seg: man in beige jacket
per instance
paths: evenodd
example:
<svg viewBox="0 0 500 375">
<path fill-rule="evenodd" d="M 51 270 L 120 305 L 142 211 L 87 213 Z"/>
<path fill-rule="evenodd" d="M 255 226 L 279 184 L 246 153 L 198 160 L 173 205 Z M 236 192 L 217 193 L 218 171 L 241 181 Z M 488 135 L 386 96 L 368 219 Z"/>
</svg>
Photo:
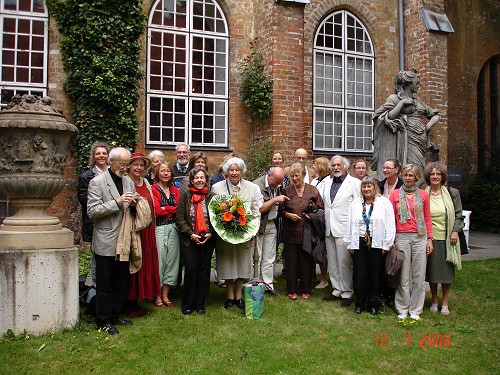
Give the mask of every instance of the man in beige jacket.
<svg viewBox="0 0 500 375">
<path fill-rule="evenodd" d="M 131 180 L 123 178 L 129 164 L 131 156 L 130 152 L 124 148 L 119 147 L 111 150 L 108 157 L 108 170 L 90 181 L 88 191 L 87 214 L 94 222 L 94 228 L 91 247 L 96 259 L 96 323 L 99 328 L 112 335 L 119 333 L 114 325 L 128 325 L 133 323 L 120 318 L 121 306 L 125 299 L 129 283 L 129 262 L 117 260 L 116 255 L 117 241 L 125 208 L 136 206 L 135 193 L 135 186 Z"/>
</svg>

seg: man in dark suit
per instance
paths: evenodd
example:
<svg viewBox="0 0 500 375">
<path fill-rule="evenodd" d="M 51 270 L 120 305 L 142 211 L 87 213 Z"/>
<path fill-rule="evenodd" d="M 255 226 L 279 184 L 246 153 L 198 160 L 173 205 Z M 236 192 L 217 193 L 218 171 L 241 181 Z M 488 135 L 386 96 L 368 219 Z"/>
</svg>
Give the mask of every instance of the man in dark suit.
<svg viewBox="0 0 500 375">
<path fill-rule="evenodd" d="M 264 198 L 264 202 L 260 209 L 261 217 L 261 221 L 257 239 L 257 245 L 259 257 L 259 277 L 273 289 L 269 292 L 274 295 L 278 295 L 273 286 L 273 280 L 277 246 L 277 231 L 278 205 L 289 198 L 281 194 L 281 184 L 284 178 L 284 172 L 282 167 L 271 167 L 267 173 L 253 181 L 259 188 Z"/>
<path fill-rule="evenodd" d="M 183 178 L 188 175 L 188 166 L 190 154 L 190 150 L 189 145 L 185 144 L 186 143 L 181 143 L 176 146 L 176 163 L 172 167 L 174 178 L 174 185 L 179 189 L 180 189 Z"/>
<path fill-rule="evenodd" d="M 403 184 L 403 180 L 399 176 L 401 169 L 400 162 L 396 159 L 391 158 L 384 161 L 382 171 L 384 179 L 377 182 L 382 195 L 387 198 L 392 190 L 399 189 Z M 381 291 L 384 298 L 388 306 L 393 306 L 394 304 L 395 295 L 394 280 L 387 276 L 385 266 L 385 262 L 383 262 L 381 271 L 384 276 L 382 280 Z"/>
<path fill-rule="evenodd" d="M 92 240 L 92 248 L 96 261 L 96 278 L 97 282 L 96 307 L 96 323 L 99 328 L 112 335 L 120 333 L 114 325 L 128 325 L 133 323 L 120 318 L 121 308 L 127 294 L 129 283 L 129 262 L 120 261 L 116 259 L 117 241 L 122 221 L 124 209 L 136 206 L 135 195 L 135 187 L 131 179 L 123 178 L 130 162 L 131 154 L 127 149 L 119 147 L 111 150 L 108 159 L 109 166 L 108 170 L 90 181 L 88 191 L 87 213 L 94 222 L 94 228 Z"/>
<path fill-rule="evenodd" d="M 401 165 L 397 159 L 388 159 L 384 162 L 382 171 L 384 179 L 378 182 L 379 187 L 382 195 L 388 198 L 391 191 L 400 188 L 403 184 L 403 182 L 399 175 L 401 169 Z"/>
</svg>

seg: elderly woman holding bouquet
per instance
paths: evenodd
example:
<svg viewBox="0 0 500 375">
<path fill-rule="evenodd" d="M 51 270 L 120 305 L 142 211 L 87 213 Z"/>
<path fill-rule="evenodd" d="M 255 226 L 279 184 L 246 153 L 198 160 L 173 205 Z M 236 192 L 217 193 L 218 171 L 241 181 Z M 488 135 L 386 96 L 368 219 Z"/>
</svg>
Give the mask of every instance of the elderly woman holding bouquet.
<svg viewBox="0 0 500 375">
<path fill-rule="evenodd" d="M 184 284 L 184 291 L 182 303 L 182 311 L 183 315 L 189 315 L 196 311 L 200 314 L 205 314 L 205 300 L 209 287 L 211 262 L 214 246 L 214 239 L 215 233 L 213 228 L 210 224 L 208 211 L 209 203 L 214 194 L 208 190 L 209 177 L 205 167 L 197 166 L 189 171 L 189 189 L 182 192 L 177 211 L 176 217 L 177 225 L 181 234 L 181 248 L 183 253 L 185 269 Z"/>
<path fill-rule="evenodd" d="M 300 290 L 302 299 L 309 299 L 312 279 L 313 261 L 313 256 L 303 249 L 303 230 L 305 220 L 311 220 L 307 213 L 310 204 L 314 203 L 316 209 L 323 209 L 324 205 L 320 193 L 317 188 L 304 182 L 306 171 L 303 165 L 299 163 L 294 163 L 289 169 L 289 174 L 292 184 L 283 190 L 283 194 L 288 198 L 283 204 L 282 215 L 284 219 L 283 226 L 284 255 L 287 267 L 286 280 L 288 299 L 297 300 L 298 284 L 299 274 L 300 276 Z"/>
<path fill-rule="evenodd" d="M 218 278 L 226 280 L 227 292 L 227 299 L 223 306 L 228 309 L 235 305 L 241 309 L 245 308 L 242 296 L 242 287 L 244 279 L 252 277 L 252 238 L 256 235 L 260 222 L 260 207 L 263 203 L 263 198 L 258 186 L 242 178 L 246 168 L 244 161 L 237 157 L 231 157 L 223 164 L 223 171 L 227 179 L 219 182 L 212 186 L 212 191 L 219 196 L 214 198 L 210 207 L 214 207 L 214 201 L 218 203 L 216 210 L 210 209 L 212 223 L 219 236 L 216 243 L 216 250 L 218 273 Z"/>
<path fill-rule="evenodd" d="M 426 273 L 426 279 L 429 283 L 432 296 L 432 303 L 430 307 L 430 312 L 438 313 L 438 282 L 442 287 L 442 298 L 441 315 L 449 315 L 448 301 L 455 272 L 455 267 L 461 270 L 461 257 L 460 244 L 458 232 L 462 231 L 464 224 L 464 219 L 462 213 L 462 205 L 459 190 L 445 187 L 447 179 L 447 166 L 441 162 L 433 162 L 426 165 L 424 172 L 424 180 L 428 186 L 426 190 L 430 195 L 430 211 L 432 219 L 434 251 L 428 257 Z"/>
</svg>

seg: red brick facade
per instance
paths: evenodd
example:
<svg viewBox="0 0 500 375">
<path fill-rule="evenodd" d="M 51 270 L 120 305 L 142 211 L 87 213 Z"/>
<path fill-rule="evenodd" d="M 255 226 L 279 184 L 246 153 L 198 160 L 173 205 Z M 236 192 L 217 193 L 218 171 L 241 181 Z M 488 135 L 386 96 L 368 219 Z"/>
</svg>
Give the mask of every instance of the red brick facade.
<svg viewBox="0 0 500 375">
<path fill-rule="evenodd" d="M 244 156 L 250 144 L 253 128 L 239 99 L 239 84 L 238 63 L 249 51 L 250 42 L 257 37 L 269 63 L 269 71 L 274 81 L 274 102 L 272 115 L 269 121 L 269 132 L 277 148 L 283 151 L 286 159 L 290 162 L 294 149 L 304 147 L 312 154 L 313 47 L 315 33 L 322 20 L 334 11 L 344 9 L 352 13 L 364 24 L 373 42 L 375 61 L 375 109 L 393 92 L 393 80 L 399 69 L 399 42 L 398 1 L 372 0 L 312 0 L 306 5 L 294 2 L 269 0 L 218 0 L 228 21 L 230 37 L 230 59 L 229 148 Z M 500 4 L 493 0 L 404 0 L 405 48 L 405 69 L 416 67 L 421 74 L 422 88 L 418 95 L 424 102 L 440 111 L 441 119 L 431 132 L 431 139 L 440 147 L 440 158 L 453 167 L 461 168 L 464 180 L 469 181 L 477 173 L 476 87 L 479 73 L 486 62 L 495 56 L 500 56 Z M 60 36 L 55 27 L 55 21 L 50 19 L 49 94 L 68 116 L 71 108 L 60 84 L 64 76 L 59 49 Z M 78 233 L 79 209 L 75 196 L 75 170 L 73 162 L 67 169 L 67 186 L 54 202 L 51 210 L 71 229 Z M 450 34 L 427 31 L 420 12 L 422 8 L 447 14 L 456 32 Z M 145 83 L 141 82 L 141 98 L 137 110 L 141 124 L 137 138 L 139 150 L 144 150 L 145 138 Z M 226 153 L 206 150 L 212 166 L 216 165 Z M 144 1 L 144 12 L 148 12 L 154 1 Z M 173 150 L 165 150 L 169 159 L 173 161 Z M 146 66 L 146 50 L 140 60 Z M 145 33 L 142 45 L 147 45 Z"/>
</svg>

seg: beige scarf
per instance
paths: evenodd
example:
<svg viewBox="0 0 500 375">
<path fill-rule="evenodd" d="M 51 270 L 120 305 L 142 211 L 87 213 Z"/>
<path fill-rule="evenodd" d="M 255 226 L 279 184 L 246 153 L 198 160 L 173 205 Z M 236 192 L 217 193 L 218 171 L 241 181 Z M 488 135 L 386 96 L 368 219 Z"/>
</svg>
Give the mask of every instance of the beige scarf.
<svg viewBox="0 0 500 375">
<path fill-rule="evenodd" d="M 461 270 L 461 255 L 460 244 L 458 240 L 456 244 L 452 245 L 450 241 L 451 234 L 453 230 L 455 219 L 455 210 L 453 202 L 448 190 L 445 186 L 441 186 L 441 195 L 445 206 L 446 214 L 446 227 L 447 231 L 446 244 L 446 261 L 454 264 L 458 270 Z M 426 191 L 430 194 L 430 187 L 426 187 Z"/>
</svg>

